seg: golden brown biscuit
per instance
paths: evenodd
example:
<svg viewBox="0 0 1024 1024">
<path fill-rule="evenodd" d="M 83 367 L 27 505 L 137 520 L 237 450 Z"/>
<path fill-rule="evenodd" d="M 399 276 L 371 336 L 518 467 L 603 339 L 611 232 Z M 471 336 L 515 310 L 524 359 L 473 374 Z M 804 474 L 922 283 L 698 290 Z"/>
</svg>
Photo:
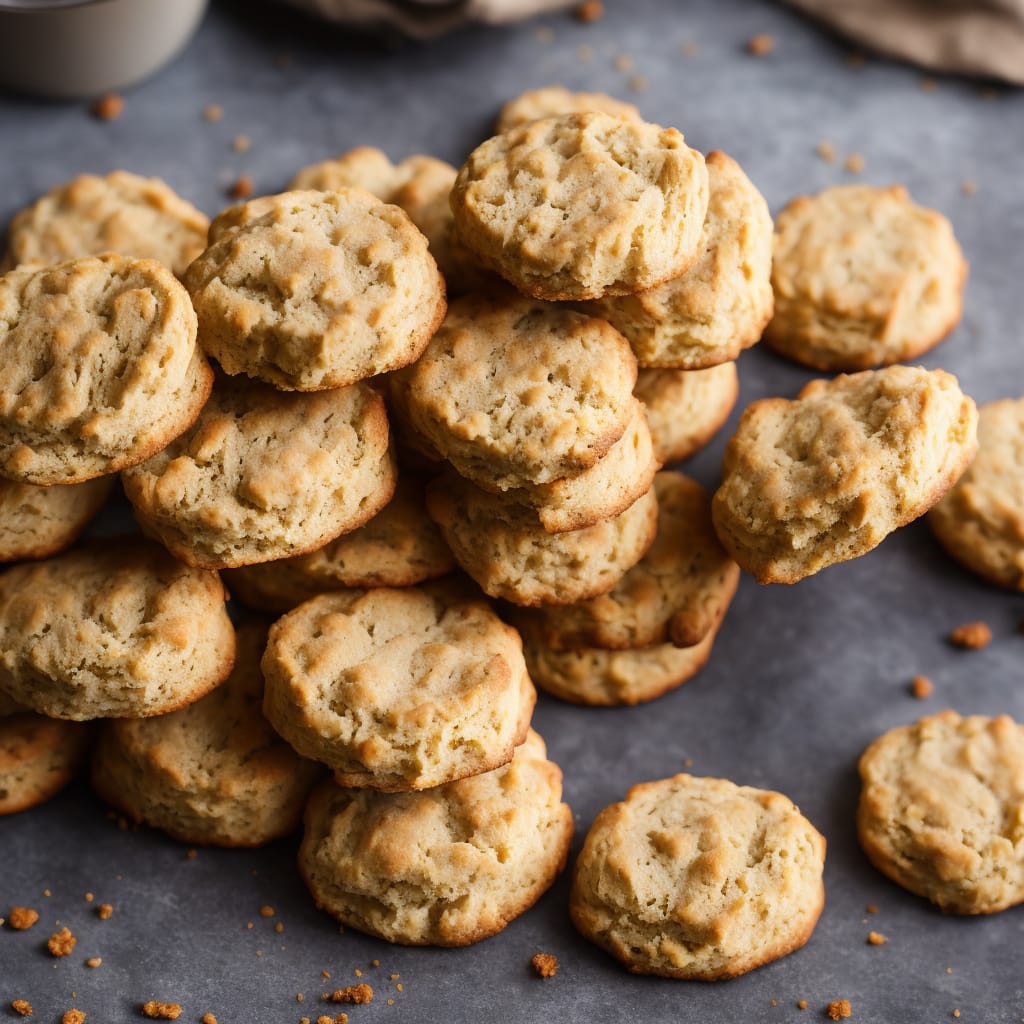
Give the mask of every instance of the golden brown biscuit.
<svg viewBox="0 0 1024 1024">
<path fill-rule="evenodd" d="M 19 713 L 0 717 L 0 815 L 12 814 L 38 805 L 52 798 L 71 781 L 86 756 L 90 735 L 90 728 L 83 724 L 57 720 L 31 713 Z"/>
</svg>

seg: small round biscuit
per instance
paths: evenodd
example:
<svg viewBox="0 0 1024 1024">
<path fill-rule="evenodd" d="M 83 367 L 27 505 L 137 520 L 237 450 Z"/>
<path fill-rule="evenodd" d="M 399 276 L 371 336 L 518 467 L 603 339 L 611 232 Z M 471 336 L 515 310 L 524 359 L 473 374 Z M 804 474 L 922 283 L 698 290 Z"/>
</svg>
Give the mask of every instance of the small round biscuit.
<svg viewBox="0 0 1024 1024">
<path fill-rule="evenodd" d="M 410 474 L 401 474 L 392 500 L 362 527 L 338 538 L 316 551 L 280 561 L 228 571 L 223 577 L 232 593 L 252 608 L 283 613 L 319 594 L 349 588 L 409 587 L 444 575 L 455 569 L 455 562 L 437 527 L 427 515 L 423 483 Z"/>
<path fill-rule="evenodd" d="M 979 450 L 969 467 L 947 495 L 929 512 L 929 525 L 946 550 L 968 568 L 994 583 L 1010 589 L 1024 591 L 1024 399 L 1007 399 L 986 404 L 979 409 Z"/>
<path fill-rule="evenodd" d="M 960 322 L 961 295 L 968 268 L 949 221 L 936 211 L 913 204 L 905 188 L 855 184 L 829 188 L 813 197 L 797 197 L 780 213 L 776 224 L 772 278 L 775 295 L 775 314 L 765 333 L 766 342 L 775 350 L 804 365 L 824 371 L 859 370 L 915 358 L 938 344 Z"/>
<path fill-rule="evenodd" d="M 482 601 L 448 600 L 444 594 L 418 588 L 394 589 L 339 591 L 314 597 L 274 624 L 262 665 L 266 680 L 265 712 L 273 725 L 300 753 L 331 766 L 339 784 L 391 791 L 428 788 L 505 765 L 526 735 L 536 696 L 527 674 L 519 636 Z"/>
<path fill-rule="evenodd" d="M 52 190 L 13 218 L 9 230 L 6 263 L 10 268 L 19 264 L 48 265 L 80 257 L 114 252 L 127 257 L 158 260 L 179 277 L 204 248 L 209 221 L 205 215 L 175 193 L 161 179 L 141 177 L 126 171 L 115 171 L 105 176 L 84 174 Z"/>
<path fill-rule="evenodd" d="M 57 720 L 33 713 L 21 713 L 0 717 L 0 815 L 12 814 L 38 805 L 52 798 L 73 779 L 87 752 L 91 728 L 82 724 Z"/>
<path fill-rule="evenodd" d="M 736 402 L 739 392 L 738 378 L 734 361 L 701 370 L 643 369 L 639 371 L 634 393 L 644 404 L 657 458 L 665 465 L 688 459 L 707 444 L 726 421 Z"/>
<path fill-rule="evenodd" d="M 603 93 L 571 91 L 560 85 L 551 85 L 525 92 L 505 103 L 501 109 L 495 127 L 495 134 L 502 134 L 521 125 L 544 118 L 574 113 L 599 112 L 637 122 L 643 120 L 637 107 Z"/>
<path fill-rule="evenodd" d="M 364 383 L 318 393 L 284 393 L 259 382 L 221 377 L 195 425 L 161 452 L 123 475 L 125 492 L 145 533 L 163 543 L 174 555 L 189 565 L 215 569 L 266 562 L 318 549 L 339 535 L 364 525 L 392 498 L 397 476 L 383 399 L 375 389 Z"/>
<path fill-rule="evenodd" d="M 699 643 L 718 627 L 734 595 L 739 580 L 739 568 L 720 546 L 712 526 L 709 495 L 699 483 L 679 473 L 663 471 L 654 480 L 658 511 L 657 536 L 642 558 L 607 592 L 585 601 L 544 610 L 541 627 L 546 643 L 558 651 L 587 646 L 608 649 L 634 649 L 667 642 L 685 648 Z"/>
<path fill-rule="evenodd" d="M 453 475 L 432 483 L 427 490 L 427 511 L 439 526 L 458 564 L 488 594 L 524 606 L 571 604 L 609 591 L 644 554 L 654 541 L 657 525 L 657 502 L 653 488 L 620 514 L 579 530 L 557 533 L 547 532 L 534 509 L 511 503 L 507 497 L 488 493 Z"/>
<path fill-rule="evenodd" d="M 135 821 L 149 824 L 184 842 L 233 847 L 259 846 L 295 831 L 300 822 L 303 803 L 321 771 L 315 763 L 302 759 L 271 727 L 262 714 L 264 684 L 259 665 L 266 641 L 267 628 L 251 623 L 238 628 L 238 660 L 226 681 L 200 700 L 179 711 L 143 720 L 119 719 L 103 724 L 92 761 L 92 783 L 101 797 Z"/>
<path fill-rule="evenodd" d="M 741 351 L 757 343 L 772 315 L 772 221 L 766 201 L 737 163 L 725 154 L 716 150 L 707 156 L 709 199 L 699 257 L 685 273 L 659 286 L 630 295 L 600 299 L 584 308 L 612 323 L 630 341 L 640 366 L 696 370 L 735 360 Z"/>
<path fill-rule="evenodd" d="M 196 320 L 188 295 L 171 273 L 159 263 L 111 254 L 74 260 L 39 270 L 15 270 L 0 278 L 0 472 L 11 479 L 44 486 L 77 483 L 136 464 L 164 447 L 194 421 L 211 390 L 213 373 L 196 344 Z"/>
<path fill-rule="evenodd" d="M 259 377 L 281 389 L 307 391 L 341 387 L 415 361 L 442 319 L 446 308 L 444 283 L 422 235 L 405 212 L 357 188 L 336 192 L 289 192 L 256 200 L 260 215 L 250 221 L 242 208 L 240 226 L 224 231 L 190 267 L 185 277 L 199 319 L 201 343 L 227 373 Z"/>
<path fill-rule="evenodd" d="M 721 485 L 713 498 L 713 520 L 721 542 L 741 567 L 762 582 L 793 583 L 832 564 L 860 556 L 878 545 L 888 534 L 929 510 L 962 474 L 977 450 L 977 412 L 973 400 L 963 395 L 954 376 L 940 370 L 895 366 L 808 383 L 793 401 L 769 398 L 752 403 L 744 412 L 725 450 Z"/>
<path fill-rule="evenodd" d="M 825 840 L 787 797 L 776 792 L 737 786 L 728 780 L 681 775 L 631 787 L 625 801 L 608 806 L 595 818 L 575 866 L 569 910 L 577 929 L 636 973 L 706 981 L 735 977 L 797 950 L 807 942 L 823 909 Z"/>
<path fill-rule="evenodd" d="M 626 340 L 604 321 L 508 292 L 467 296 L 453 303 L 447 318 L 407 377 L 406 403 L 414 427 L 464 476 L 493 491 L 544 484 L 578 474 L 596 464 L 623 435 L 635 410 L 632 395 L 637 365 Z"/>
<path fill-rule="evenodd" d="M 874 741 L 859 759 L 862 788 L 857 818 L 860 842 L 873 865 L 899 885 L 934 902 L 946 913 L 987 915 L 1024 902 L 1024 728 L 1005 714 L 995 718 L 972 716 L 964 718 L 949 709 L 907 726 L 895 727 Z"/>
<path fill-rule="evenodd" d="M 49 557 L 69 547 L 77 538 L 107 500 L 114 478 L 107 476 L 75 485 L 43 487 L 18 483 L 0 478 L 0 563 Z"/>
<path fill-rule="evenodd" d="M 513 919 L 528 910 L 552 884 L 565 864 L 573 829 L 571 810 L 562 800 L 562 773 L 547 757 L 543 741 L 532 729 L 510 763 L 496 770 L 422 792 L 391 794 L 341 788 L 330 781 L 315 789 L 306 810 L 305 833 L 299 852 L 299 869 L 317 905 L 350 927 L 402 945 L 466 946 L 498 933 Z"/>
<path fill-rule="evenodd" d="M 225 591 L 216 573 L 185 567 L 157 545 L 130 537 L 90 544 L 48 560 L 16 566 L 0 575 L 0 689 L 29 709 L 57 718 L 83 720 L 104 717 L 145 717 L 169 712 L 201 698 L 229 674 L 235 657 L 235 636 L 225 606 Z"/>
<path fill-rule="evenodd" d="M 708 177 L 702 155 L 688 147 L 679 131 L 597 112 L 534 120 L 488 140 L 474 150 L 459 173 L 450 198 L 457 237 L 487 265 L 527 295 L 546 300 L 582 300 L 649 289 L 685 272 L 699 256 L 708 198 Z"/>
</svg>

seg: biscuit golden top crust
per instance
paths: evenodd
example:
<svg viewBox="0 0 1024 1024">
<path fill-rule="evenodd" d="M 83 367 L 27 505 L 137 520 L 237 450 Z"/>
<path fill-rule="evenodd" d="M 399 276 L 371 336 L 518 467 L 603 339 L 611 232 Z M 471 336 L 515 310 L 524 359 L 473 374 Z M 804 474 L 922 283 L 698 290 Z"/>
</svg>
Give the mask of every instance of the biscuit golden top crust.
<svg viewBox="0 0 1024 1024">
<path fill-rule="evenodd" d="M 128 257 L 158 260 L 180 277 L 205 246 L 209 221 L 205 215 L 177 195 L 160 179 L 143 177 L 124 171 L 115 171 L 103 177 L 85 174 L 57 187 L 15 217 L 9 228 L 7 262 L 10 267 L 22 263 L 47 265 L 75 258 L 112 252 Z"/>
<path fill-rule="evenodd" d="M 504 104 L 495 127 L 495 134 L 501 134 L 511 129 L 538 119 L 574 113 L 600 112 L 637 122 L 642 121 L 638 108 L 634 105 L 597 92 L 575 92 L 558 85 L 552 85 L 525 92 Z"/>
<path fill-rule="evenodd" d="M 727 780 L 682 775 L 632 787 L 625 801 L 605 808 L 595 820 L 577 862 L 569 906 L 575 925 L 587 937 L 610 952 L 634 972 L 706 980 L 734 977 L 793 951 L 807 942 L 822 908 L 825 840 L 789 799 L 779 793 L 735 785 Z"/>
<path fill-rule="evenodd" d="M 487 265 L 528 295 L 547 300 L 581 300 L 651 288 L 686 271 L 698 256 L 708 200 L 707 173 L 702 155 L 688 147 L 679 131 L 594 112 L 537 120 L 486 141 L 474 151 L 460 171 L 450 198 L 458 237 Z"/>
<path fill-rule="evenodd" d="M 862 790 L 858 813 L 858 831 L 864 849 L 876 867 L 903 887 L 934 902 L 945 912 L 968 914 L 992 913 L 1024 901 L 1024 728 L 1005 714 L 995 718 L 974 715 L 964 718 L 948 710 L 883 734 L 866 749 L 859 762 Z"/>
<path fill-rule="evenodd" d="M 0 716 L 0 815 L 15 813 L 40 804 L 54 795 L 72 779 L 87 751 L 91 729 L 86 725 L 53 719 L 40 715 L 25 713 Z"/>
<path fill-rule="evenodd" d="M 940 499 L 966 468 L 977 448 L 977 413 L 973 400 L 963 395 L 954 376 L 943 371 L 896 366 L 807 384 L 794 401 L 773 398 L 755 402 L 746 409 L 724 454 L 722 483 L 713 500 L 713 523 L 723 544 L 737 562 L 761 582 L 795 582 L 827 566 L 866 553 L 897 528 L 920 516 Z"/>
</svg>

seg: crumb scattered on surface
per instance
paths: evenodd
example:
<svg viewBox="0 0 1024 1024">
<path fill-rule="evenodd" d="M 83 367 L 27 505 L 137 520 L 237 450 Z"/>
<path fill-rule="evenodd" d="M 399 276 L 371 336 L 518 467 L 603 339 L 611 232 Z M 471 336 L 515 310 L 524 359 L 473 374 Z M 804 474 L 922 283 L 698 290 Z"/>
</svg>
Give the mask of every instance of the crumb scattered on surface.
<svg viewBox="0 0 1024 1024">
<path fill-rule="evenodd" d="M 348 1003 L 360 1005 L 372 1002 L 374 995 L 372 987 L 366 983 L 360 983 L 335 990 L 327 996 L 330 1001 L 336 1003 Z"/>
<path fill-rule="evenodd" d="M 865 909 L 868 914 L 874 914 L 878 912 L 878 907 L 873 904 L 868 904 Z"/>
<path fill-rule="evenodd" d="M 849 68 L 854 69 L 859 69 L 864 67 L 866 63 L 866 56 L 862 52 L 854 51 L 849 54 L 846 58 L 846 63 Z"/>
<path fill-rule="evenodd" d="M 214 104 L 210 104 L 204 108 L 203 117 L 207 122 L 219 122 L 223 117 L 223 109 L 220 105 Z"/>
<path fill-rule="evenodd" d="M 362 977 L 363 973 L 361 969 L 357 968 L 353 972 L 356 977 Z"/>
<path fill-rule="evenodd" d="M 284 932 L 284 924 L 281 922 L 276 922 L 274 928 L 274 929 L 277 934 L 280 934 Z"/>
<path fill-rule="evenodd" d="M 770 1000 L 770 1005 L 775 1008 L 778 1004 L 777 1005 L 777 1000 L 773 998 L 773 999 Z"/>
<path fill-rule="evenodd" d="M 946 973 L 948 974 L 952 974 L 953 972 L 953 968 L 951 967 L 947 967 L 946 969 Z"/>
<path fill-rule="evenodd" d="M 534 35 L 535 38 L 539 43 L 547 45 L 553 42 L 555 37 L 554 31 L 550 27 L 542 26 L 535 30 Z"/>
<path fill-rule="evenodd" d="M 322 1015 L 317 1018 L 316 1024 L 334 1024 L 333 1020 L 334 1019 L 326 1015 Z M 303 1018 L 307 1020 L 309 1018 Z"/>
<path fill-rule="evenodd" d="M 796 1004 L 798 1009 L 802 1010 L 806 1010 L 808 1007 L 808 1001 L 805 999 L 801 999 Z"/>
<path fill-rule="evenodd" d="M 622 73 L 626 73 L 632 70 L 634 66 L 634 60 L 632 56 L 628 54 L 622 53 L 615 58 L 614 67 Z"/>
<path fill-rule="evenodd" d="M 254 188 L 254 183 L 251 176 L 243 174 L 234 182 L 229 190 L 229 197 L 236 200 L 243 200 L 248 198 L 253 194 Z"/>
<path fill-rule="evenodd" d="M 400 975 L 397 973 L 392 973 L 390 976 L 390 980 L 395 981 L 399 979 Z"/>
<path fill-rule="evenodd" d="M 880 932 L 870 931 L 867 937 L 867 943 L 876 946 L 885 944 L 887 940 L 886 936 Z"/>
<path fill-rule="evenodd" d="M 966 196 L 972 196 L 976 194 L 978 189 L 977 183 L 971 179 L 965 179 L 961 185 L 961 191 Z"/>
<path fill-rule="evenodd" d="M 848 155 L 844 162 L 844 166 L 847 171 L 851 173 L 858 174 L 864 170 L 865 160 L 862 154 L 854 152 Z"/>
<path fill-rule="evenodd" d="M 647 78 L 641 75 L 633 75 L 627 83 L 630 90 L 636 92 L 645 92 L 649 87 L 649 83 Z"/>
<path fill-rule="evenodd" d="M 371 966 L 375 968 L 380 967 L 380 961 L 379 959 L 375 959 L 371 961 Z"/>
<path fill-rule="evenodd" d="M 182 1008 L 180 1004 L 159 1002 L 154 1000 L 151 1000 L 142 1005 L 142 1012 L 147 1018 L 158 1019 L 175 1020 L 182 1014 Z"/>
<path fill-rule="evenodd" d="M 85 960 L 85 965 L 89 968 L 98 968 L 102 963 L 102 958 L 98 957 L 92 957 Z"/>
<path fill-rule="evenodd" d="M 205 1013 L 201 1019 L 201 1024 L 219 1024 L 216 1017 L 213 1013 L 207 1012 L 209 1013 Z"/>
<path fill-rule="evenodd" d="M 43 896 L 48 898 L 52 896 L 52 892 L 49 888 L 45 888 L 43 891 Z"/>
<path fill-rule="evenodd" d="M 837 1021 L 844 1018 L 850 1018 L 852 1014 L 851 1002 L 847 999 L 832 1000 L 828 1005 L 826 1012 L 827 1016 L 834 1021 Z"/>
<path fill-rule="evenodd" d="M 692 40 L 688 40 L 681 45 L 680 50 L 681 55 L 685 57 L 692 57 L 697 55 L 698 51 L 698 47 L 696 42 Z"/>
<path fill-rule="evenodd" d="M 772 53 L 775 48 L 775 41 L 772 35 L 765 33 L 759 33 L 751 38 L 747 44 L 747 51 L 754 56 L 764 56 Z"/>
<path fill-rule="evenodd" d="M 979 95 L 982 100 L 989 101 L 993 101 L 1001 98 L 1001 92 L 994 87 L 988 86 L 979 90 Z"/>
<path fill-rule="evenodd" d="M 53 933 L 47 943 L 47 947 L 50 953 L 55 957 L 63 957 L 69 955 L 74 949 L 77 942 L 76 938 L 67 927 L 63 927 L 60 931 Z"/>
<path fill-rule="evenodd" d="M 604 14 L 604 5 L 602 0 L 583 0 L 574 10 L 574 15 L 579 22 L 587 23 L 591 23 L 601 19 Z"/>
<path fill-rule="evenodd" d="M 393 1006 L 394 1004 L 394 999 L 392 998 L 388 998 L 386 1002 L 388 1006 Z"/>
<path fill-rule="evenodd" d="M 198 856 L 198 851 L 195 849 L 188 849 L 186 856 L 189 860 L 194 859 Z"/>
<path fill-rule="evenodd" d="M 396 989 L 399 993 L 404 992 L 404 988 L 402 983 L 400 982 L 396 984 Z"/>
<path fill-rule="evenodd" d="M 83 895 L 86 902 L 91 903 L 94 901 L 94 894 L 91 892 L 87 892 Z"/>
<path fill-rule="evenodd" d="M 18 906 L 14 906 L 11 910 L 8 916 L 7 921 L 10 927 L 16 930 L 25 930 L 30 928 L 38 922 L 39 915 L 36 909 Z"/>
<path fill-rule="evenodd" d="M 926 92 L 935 92 L 938 88 L 939 83 L 933 78 L 923 78 L 920 83 L 920 88 Z"/>
<path fill-rule="evenodd" d="M 240 134 L 235 136 L 232 142 L 232 148 L 235 152 L 240 153 L 248 152 L 251 147 L 251 141 L 247 135 Z"/>
<path fill-rule="evenodd" d="M 105 121 L 116 120 L 123 114 L 125 102 L 122 96 L 116 93 L 108 93 L 96 100 L 91 109 L 92 114 L 97 118 Z"/>
<path fill-rule="evenodd" d="M 531 962 L 533 969 L 538 976 L 545 979 L 555 976 L 558 970 L 558 960 L 555 955 L 547 953 L 539 952 L 532 957 Z"/>
<path fill-rule="evenodd" d="M 264 905 L 259 908 L 259 913 L 261 917 L 268 918 L 274 916 L 275 912 L 273 907 L 269 905 Z"/>
<path fill-rule="evenodd" d="M 331 975 L 329 971 L 325 969 L 321 971 L 321 973 L 322 977 L 326 979 L 330 979 Z"/>
<path fill-rule="evenodd" d="M 113 915 L 113 906 L 108 903 L 103 903 L 97 909 L 97 916 L 102 920 L 107 920 Z"/>
<path fill-rule="evenodd" d="M 954 1008 L 952 1012 L 952 1016 L 955 1018 L 959 1018 L 961 1015 L 959 1008 Z"/>
<path fill-rule="evenodd" d="M 911 685 L 911 691 L 913 696 L 918 699 L 925 699 L 934 693 L 934 685 L 928 677 L 922 675 L 918 675 L 913 678 Z"/>
<path fill-rule="evenodd" d="M 33 1012 L 32 1004 L 28 1000 L 22 999 L 16 999 L 11 1002 L 11 1007 L 14 1012 L 22 1016 L 31 1016 Z"/>
<path fill-rule="evenodd" d="M 979 621 L 964 624 L 954 629 L 949 635 L 949 642 L 954 646 L 961 648 L 974 650 L 984 648 L 992 641 L 992 631 L 986 623 Z"/>
<path fill-rule="evenodd" d="M 304 1002 L 304 995 L 301 991 L 296 994 L 296 1001 L 300 1003 Z"/>
<path fill-rule="evenodd" d="M 816 147 L 816 154 L 824 161 L 830 163 L 834 162 L 836 158 L 836 152 L 832 143 L 826 140 L 821 140 Z"/>
<path fill-rule="evenodd" d="M 247 921 L 246 926 L 245 926 L 247 930 L 252 930 L 254 927 L 254 923 L 250 921 L 248 923 Z"/>
<path fill-rule="evenodd" d="M 64 1013 L 61 1019 L 62 1024 L 83 1024 L 86 1019 L 86 1013 L 76 1008 L 71 1008 Z"/>
</svg>

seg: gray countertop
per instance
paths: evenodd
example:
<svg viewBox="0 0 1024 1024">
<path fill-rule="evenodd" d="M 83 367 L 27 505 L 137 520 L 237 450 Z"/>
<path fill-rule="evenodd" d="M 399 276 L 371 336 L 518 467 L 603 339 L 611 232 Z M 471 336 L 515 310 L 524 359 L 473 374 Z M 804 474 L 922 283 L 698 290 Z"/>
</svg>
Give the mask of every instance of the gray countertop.
<svg viewBox="0 0 1024 1024">
<path fill-rule="evenodd" d="M 349 1008 L 351 1021 L 474 1022 L 500 1015 L 519 1021 L 791 1021 L 821 1019 L 830 999 L 849 998 L 855 1022 L 931 1021 L 1019 1022 L 1024 1016 L 1024 907 L 983 919 L 947 918 L 876 874 L 858 849 L 854 824 L 857 755 L 880 731 L 942 708 L 1024 718 L 1024 597 L 997 592 L 953 565 L 917 522 L 870 554 L 790 587 L 760 587 L 745 577 L 707 668 L 685 687 L 645 707 L 619 710 L 584 710 L 541 697 L 534 722 L 565 774 L 565 791 L 578 823 L 573 855 L 596 812 L 636 782 L 673 774 L 692 758 L 692 771 L 786 792 L 829 839 L 826 907 L 805 949 L 735 981 L 705 985 L 631 976 L 575 934 L 566 914 L 567 878 L 501 935 L 462 951 L 400 949 L 346 930 L 315 910 L 294 869 L 294 839 L 252 852 L 186 849 L 152 830 L 119 831 L 81 783 L 43 807 L 0 822 L 0 915 L 13 903 L 37 907 L 43 920 L 29 933 L 0 930 L 0 1006 L 27 997 L 40 1021 L 55 1021 L 73 1004 L 98 1023 L 139 1019 L 138 1004 L 150 998 L 183 1003 L 186 1022 L 212 1010 L 220 1022 L 316 1020 L 326 982 L 350 984 L 358 967 L 378 993 L 371 1005 Z M 86 104 L 54 104 L 0 96 L 0 222 L 53 185 L 80 172 L 123 168 L 159 176 L 211 214 L 226 204 L 225 187 L 246 172 L 261 192 L 280 189 L 298 167 L 361 144 L 380 146 L 394 158 L 425 151 L 457 163 L 487 132 L 501 102 L 525 88 L 554 82 L 629 97 L 654 121 L 678 126 L 699 149 L 722 148 L 739 160 L 776 210 L 793 195 L 854 178 L 841 162 L 847 153 L 863 153 L 867 182 L 898 182 L 951 217 L 971 264 L 963 323 L 923 364 L 951 370 L 979 402 L 1023 393 L 1024 96 L 944 78 L 934 89 L 913 69 L 877 61 L 849 67 L 846 47 L 780 7 L 748 0 L 606 0 L 606 17 L 587 26 L 562 15 L 508 29 L 469 29 L 430 46 L 383 44 L 322 28 L 280 9 L 240 3 L 214 6 L 190 51 L 156 78 L 127 93 L 123 117 L 105 124 L 89 117 Z M 756 348 L 739 360 L 743 405 L 758 396 L 794 394 L 811 375 Z M 956 652 L 943 639 L 952 626 L 986 619 L 996 637 L 984 651 Z M 80 938 L 73 956 L 53 961 L 42 948 L 57 918 Z M 714 487 L 727 429 L 686 470 Z M 528 961 L 537 950 L 558 954 L 562 970 L 548 982 L 533 977 Z M 774 54 L 751 58 L 744 42 L 761 31 L 776 37 Z M 908 681 L 920 672 L 934 679 L 935 694 L 922 702 L 909 696 Z M 111 920 L 99 922 L 84 893 L 116 906 Z M 840 158 L 829 164 L 814 153 L 819 140 L 830 140 Z M 222 121 L 202 119 L 209 103 L 223 107 Z M 885 946 L 865 943 L 870 929 L 887 935 Z M 252 141 L 247 153 L 232 150 L 237 134 Z"/>
</svg>

